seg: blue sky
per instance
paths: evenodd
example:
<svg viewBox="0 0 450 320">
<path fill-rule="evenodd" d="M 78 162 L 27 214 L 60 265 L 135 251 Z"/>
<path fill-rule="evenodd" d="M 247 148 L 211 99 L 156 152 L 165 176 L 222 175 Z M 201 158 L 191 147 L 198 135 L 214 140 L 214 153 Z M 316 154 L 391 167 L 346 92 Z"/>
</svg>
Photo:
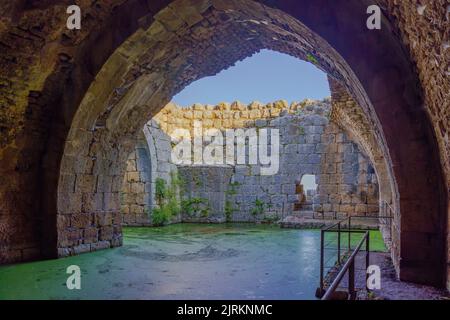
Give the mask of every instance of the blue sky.
<svg viewBox="0 0 450 320">
<path fill-rule="evenodd" d="M 311 64 L 288 55 L 268 50 L 263 50 L 212 77 L 205 77 L 191 84 L 173 98 L 172 101 L 182 106 L 187 106 L 195 103 L 210 104 L 216 104 L 220 102 L 232 102 L 238 100 L 244 103 L 249 103 L 255 100 L 265 103 L 283 99 L 289 102 L 302 100 L 306 98 L 321 99 L 330 96 L 326 74 Z"/>
</svg>

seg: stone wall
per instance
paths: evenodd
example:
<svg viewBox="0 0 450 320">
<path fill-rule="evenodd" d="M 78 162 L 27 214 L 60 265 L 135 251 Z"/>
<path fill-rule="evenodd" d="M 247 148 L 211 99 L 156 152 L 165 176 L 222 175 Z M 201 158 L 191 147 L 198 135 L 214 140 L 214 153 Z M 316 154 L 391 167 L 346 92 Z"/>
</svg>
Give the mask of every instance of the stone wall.
<svg viewBox="0 0 450 320">
<path fill-rule="evenodd" d="M 385 9 L 385 13 L 393 23 L 401 39 L 406 45 L 410 56 L 419 75 L 425 101 L 424 105 L 433 128 L 440 150 L 440 158 L 442 168 L 446 174 L 446 190 L 436 190 L 435 193 L 441 193 L 441 197 L 447 201 L 447 219 L 436 220 L 435 224 L 446 226 L 446 247 L 447 289 L 450 290 L 450 83 L 449 79 L 450 75 L 450 5 L 448 0 L 432 0 L 416 2 L 412 1 L 378 0 Z M 399 222 L 397 222 L 398 229 L 394 231 L 396 237 L 400 238 Z M 400 247 L 396 248 L 396 254 L 400 257 Z M 425 225 L 426 221 L 421 221 L 420 224 Z M 398 244 L 400 241 L 392 241 Z"/>
<path fill-rule="evenodd" d="M 446 0 L 426 1 L 379 0 L 383 9 L 382 29 L 370 32 L 360 23 L 366 19 L 367 2 L 358 0 L 338 1 L 319 0 L 279 1 L 207 1 L 82 1 L 83 27 L 79 32 L 65 29 L 66 5 L 51 1 L 4 1 L 0 6 L 0 49 L 2 75 L 0 82 L 0 133 L 0 176 L 4 179 L 0 185 L 0 263 L 55 256 L 61 238 L 73 238 L 66 245 L 74 247 L 81 236 L 64 221 L 82 212 L 80 203 L 85 201 L 91 218 L 86 225 L 120 211 L 119 194 L 126 158 L 132 150 L 132 141 L 148 119 L 170 100 L 171 96 L 196 79 L 214 74 L 262 48 L 269 48 L 311 61 L 342 82 L 371 120 L 376 120 L 385 137 L 379 142 L 395 175 L 402 217 L 401 234 L 403 279 L 437 285 L 443 282 L 441 267 L 446 265 L 442 254 L 447 235 L 450 174 L 448 139 L 448 27 L 448 5 Z M 78 184 L 87 188 L 79 193 Z M 447 168 L 445 177 L 440 167 Z"/>
<path fill-rule="evenodd" d="M 323 213 L 326 218 L 333 217 L 342 218 L 349 215 L 376 216 L 379 212 L 379 191 L 378 180 L 372 164 L 367 156 L 358 146 L 352 138 L 335 123 L 331 121 L 325 128 L 321 138 L 325 145 L 325 152 L 321 154 L 320 173 L 318 176 L 318 193 L 314 200 L 314 211 Z"/>
<path fill-rule="evenodd" d="M 428 0 L 418 4 L 414 1 L 377 0 L 385 8 L 384 13 L 392 20 L 400 34 L 402 41 L 406 44 L 412 60 L 415 64 L 420 78 L 425 97 L 425 108 L 434 126 L 435 134 L 441 150 L 440 156 L 443 168 L 447 173 L 447 185 L 450 191 L 450 83 L 449 79 L 450 73 L 450 5 L 448 0 Z"/>
<path fill-rule="evenodd" d="M 330 87 L 332 95 L 332 107 L 331 120 L 346 128 L 348 133 L 369 158 L 374 167 L 378 179 L 379 187 L 380 210 L 381 210 L 380 216 L 392 218 L 383 218 L 380 226 L 386 244 L 390 248 L 394 263 L 398 269 L 399 256 L 400 248 L 399 249 L 400 221 L 401 217 L 398 207 L 398 192 L 394 181 L 392 169 L 389 165 L 380 143 L 382 136 L 374 127 L 370 122 L 370 120 L 362 111 L 357 103 L 343 86 L 333 79 L 329 78 Z"/>
<path fill-rule="evenodd" d="M 282 218 L 300 210 L 300 215 L 307 218 L 324 218 L 331 219 L 340 218 L 350 215 L 378 215 L 378 186 L 373 174 L 367 172 L 370 166 L 367 157 L 360 152 L 356 144 L 350 141 L 345 133 L 334 123 L 330 123 L 327 117 L 327 107 L 310 105 L 295 114 L 286 114 L 267 123 L 267 128 L 275 128 L 280 130 L 280 165 L 278 173 L 271 176 L 260 175 L 260 166 L 246 165 L 236 166 L 232 181 L 240 184 L 236 187 L 237 193 L 230 200 L 236 208 L 233 219 L 241 221 Z M 304 174 L 311 174 L 316 176 L 317 190 L 311 203 L 302 203 L 298 188 Z M 261 201 L 267 206 L 262 216 L 253 217 L 251 213 L 254 209 L 257 200 Z"/>
<path fill-rule="evenodd" d="M 329 100 L 319 101 L 306 100 L 289 105 L 283 101 L 279 101 L 265 105 L 256 102 L 246 105 L 236 102 L 231 104 L 223 103 L 216 106 L 195 105 L 187 108 L 182 108 L 170 103 L 153 119 L 165 134 L 154 130 L 152 141 L 157 141 L 159 136 L 166 134 L 165 139 L 173 135 L 176 129 L 187 129 L 194 138 L 194 121 L 200 122 L 204 130 L 215 128 L 223 132 L 227 129 L 241 128 L 278 129 L 280 133 L 280 157 L 279 170 L 274 175 L 266 176 L 260 174 L 261 165 L 239 165 L 222 168 L 224 173 L 232 169 L 231 181 L 220 177 L 221 172 L 220 168 L 204 166 L 183 166 L 182 177 L 186 180 L 189 192 L 184 196 L 206 199 L 219 203 L 218 208 L 210 211 L 216 221 L 224 220 L 217 217 L 223 215 L 226 207 L 232 213 L 226 218 L 231 221 L 247 221 L 280 219 L 298 210 L 306 217 L 334 219 L 352 215 L 377 215 L 379 210 L 378 199 L 378 186 L 376 176 L 368 158 L 337 124 L 329 121 L 331 105 Z M 318 185 L 317 192 L 310 203 L 302 205 L 298 191 L 301 179 L 304 174 L 314 174 Z M 217 185 L 218 190 L 227 193 L 226 197 L 214 195 L 216 191 L 210 193 L 209 188 L 203 189 L 205 185 Z M 254 214 L 257 200 L 264 207 L 264 211 L 256 216 Z M 199 187 L 192 180 L 195 175 L 201 182 Z M 189 222 L 194 219 L 184 216 Z M 172 137 L 174 142 L 180 140 Z M 235 190 L 229 194 L 230 188 Z"/>
<path fill-rule="evenodd" d="M 130 155 L 128 159 L 121 192 L 121 211 L 123 215 L 123 224 L 135 226 L 152 225 L 151 212 L 155 205 L 155 187 L 156 179 L 160 178 L 168 182 L 171 180 L 171 172 L 176 173 L 178 168 L 171 161 L 171 144 L 170 137 L 161 130 L 156 122 L 152 120 L 147 123 L 143 130 L 143 136 L 137 143 L 135 149 Z"/>
<path fill-rule="evenodd" d="M 195 165 L 193 166 L 178 166 L 179 174 L 184 183 L 181 197 L 183 201 L 191 201 L 190 205 L 185 205 L 182 214 L 182 222 L 226 222 L 227 198 L 227 193 L 234 171 L 233 167 L 227 166 L 201 166 Z"/>
<path fill-rule="evenodd" d="M 152 192 L 152 174 L 151 169 L 152 163 L 148 146 L 147 141 L 144 139 L 139 141 L 134 150 L 130 155 L 127 161 L 127 166 L 121 193 L 121 211 L 123 215 L 123 225 L 146 225 L 148 222 L 148 215 L 151 210 L 151 206 L 152 202 L 150 196 Z"/>
</svg>

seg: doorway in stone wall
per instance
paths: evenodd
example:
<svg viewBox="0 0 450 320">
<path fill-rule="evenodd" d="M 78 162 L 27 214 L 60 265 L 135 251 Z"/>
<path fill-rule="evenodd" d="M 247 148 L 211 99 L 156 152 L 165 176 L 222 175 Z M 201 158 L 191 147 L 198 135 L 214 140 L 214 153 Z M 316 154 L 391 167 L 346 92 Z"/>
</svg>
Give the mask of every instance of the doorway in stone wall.
<svg viewBox="0 0 450 320">
<path fill-rule="evenodd" d="M 312 174 L 304 174 L 301 179 L 296 181 L 296 193 L 298 196 L 298 202 L 294 204 L 294 211 L 298 212 L 301 216 L 313 218 L 314 216 L 314 209 L 313 211 L 314 198 L 317 194 L 317 187 L 318 185 L 316 179 L 316 175 Z"/>
</svg>

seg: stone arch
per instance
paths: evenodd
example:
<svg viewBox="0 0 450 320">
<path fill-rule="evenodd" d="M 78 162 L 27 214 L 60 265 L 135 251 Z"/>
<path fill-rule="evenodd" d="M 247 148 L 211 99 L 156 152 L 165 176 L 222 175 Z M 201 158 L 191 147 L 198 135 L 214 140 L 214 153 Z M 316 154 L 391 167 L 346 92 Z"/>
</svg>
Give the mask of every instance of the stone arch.
<svg viewBox="0 0 450 320">
<path fill-rule="evenodd" d="M 335 80 L 329 79 L 332 96 L 332 108 L 331 119 L 339 125 L 368 157 L 373 165 L 377 178 L 379 190 L 380 210 L 380 216 L 392 216 L 392 220 L 381 219 L 381 228 L 385 241 L 390 249 L 393 256 L 398 258 L 393 261 L 399 261 L 400 253 L 399 243 L 400 231 L 400 215 L 396 213 L 387 210 L 394 202 L 398 197 L 395 181 L 388 162 L 379 146 L 380 139 L 377 139 L 376 134 L 372 130 L 369 122 L 366 116 L 356 102 L 342 85 Z"/>
<path fill-rule="evenodd" d="M 54 230 L 63 230 L 67 223 L 104 223 L 104 213 L 113 213 L 112 221 L 116 221 L 119 178 L 138 127 L 164 105 L 173 94 L 196 78 L 214 73 L 264 47 L 284 52 L 313 62 L 343 83 L 367 115 L 372 127 L 380 133 L 381 143 L 400 197 L 393 203 L 401 214 L 400 275 L 402 279 L 442 286 L 444 280 L 446 216 L 448 202 L 438 148 L 431 125 L 422 106 L 419 82 L 401 45 L 385 18 L 380 32 L 369 33 L 360 25 L 365 19 L 366 1 L 347 1 L 330 3 L 326 1 L 286 1 L 203 1 L 199 2 L 183 1 L 162 1 L 150 4 L 140 1 L 127 1 L 114 8 L 96 8 L 102 23 L 92 22 L 81 34 L 62 37 L 69 45 L 57 55 L 47 58 L 52 61 L 41 78 L 45 79 L 29 97 L 29 103 L 38 102 L 38 115 L 49 109 L 56 111 L 44 132 L 49 134 L 44 150 L 30 148 L 35 141 L 31 138 L 22 139 L 18 149 L 9 150 L 4 158 L 19 157 L 29 150 L 37 159 L 30 161 L 34 171 L 23 173 L 4 170 L 24 185 L 29 179 L 41 182 L 35 188 L 40 191 L 40 205 L 37 214 L 42 222 L 42 254 L 54 256 L 61 240 L 80 237 L 79 232 L 72 230 L 56 234 Z M 74 211 L 83 211 L 78 205 L 80 194 L 69 195 L 80 191 L 88 201 L 103 187 L 102 208 L 85 222 L 73 218 Z M 2 190 L 3 205 L 9 212 L 14 206 L 15 199 L 11 192 Z M 201 26 L 205 27 L 189 36 L 185 33 Z M 168 50 L 175 44 L 186 51 Z M 426 184 L 436 186 L 433 190 L 423 189 Z M 102 87 L 103 79 L 108 79 L 108 88 Z M 239 45 L 239 49 L 231 50 L 229 44 Z M 416 161 L 411 161 L 410 154 L 416 154 Z M 204 16 L 210 13 L 214 15 L 205 21 Z M 25 203 L 19 211 L 25 212 L 27 208 Z M 92 50 L 98 45 L 105 50 Z M 69 204 L 74 208 L 61 209 Z M 150 49 L 144 53 L 139 50 L 143 48 Z M 141 61 L 133 65 L 132 60 Z M 195 49 L 195 54 L 187 48 Z"/>
<path fill-rule="evenodd" d="M 143 129 L 139 134 L 140 138 L 131 154 L 132 159 L 128 158 L 126 172 L 124 178 L 125 185 L 123 186 L 122 191 L 128 193 L 130 197 L 126 207 L 122 205 L 121 212 L 126 215 L 124 219 L 125 224 L 130 225 L 152 225 L 151 213 L 155 206 L 155 193 L 156 181 L 159 177 L 165 181 L 170 181 L 171 177 L 171 173 L 177 173 L 177 168 L 171 161 L 171 144 L 170 137 L 159 127 L 161 126 L 153 119 L 145 124 Z M 132 185 L 127 185 L 127 181 Z"/>
<path fill-rule="evenodd" d="M 157 174 L 158 166 L 158 162 L 156 144 L 154 140 L 154 137 L 152 136 L 150 128 L 148 126 L 144 126 L 143 132 L 148 150 L 148 151 L 151 167 L 150 176 L 151 174 L 151 184 L 149 189 L 150 193 L 150 209 L 154 208 L 153 207 L 154 201 L 154 185 Z"/>
<path fill-rule="evenodd" d="M 127 160 L 125 173 L 123 179 L 123 183 L 120 194 L 120 201 L 123 225 L 145 225 L 149 223 L 148 219 L 148 215 L 152 208 L 152 200 L 151 195 L 154 187 L 152 184 L 153 178 L 156 171 L 156 154 L 151 152 L 151 148 L 155 145 L 151 145 L 142 131 L 139 135 L 136 145 Z"/>
<path fill-rule="evenodd" d="M 390 171 L 388 160 L 384 157 L 382 150 L 379 146 L 379 140 L 371 130 L 369 122 L 367 118 L 358 106 L 356 101 L 349 94 L 342 85 L 333 79 L 329 79 L 332 96 L 332 105 L 333 105 L 331 117 L 338 125 L 350 135 L 354 137 L 354 141 L 358 143 L 358 145 L 369 157 L 375 168 L 380 186 L 381 200 L 391 204 L 397 196 L 396 193 L 395 181 L 392 179 L 393 175 Z"/>
</svg>

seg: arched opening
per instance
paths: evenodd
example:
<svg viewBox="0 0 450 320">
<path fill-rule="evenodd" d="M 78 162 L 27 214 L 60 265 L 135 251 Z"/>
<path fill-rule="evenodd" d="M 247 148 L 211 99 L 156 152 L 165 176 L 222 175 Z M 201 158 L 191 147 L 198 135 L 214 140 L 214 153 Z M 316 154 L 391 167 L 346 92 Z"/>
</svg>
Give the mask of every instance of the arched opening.
<svg viewBox="0 0 450 320">
<path fill-rule="evenodd" d="M 264 47 L 288 53 L 304 59 L 314 61 L 332 76 L 340 80 L 356 98 L 372 123 L 372 127 L 374 128 L 385 157 L 385 161 L 390 162 L 391 154 L 392 150 L 388 148 L 384 141 L 389 134 L 384 127 L 382 132 L 380 128 L 379 120 L 383 120 L 384 113 L 380 112 L 375 115 L 372 105 L 375 99 L 370 99 L 364 94 L 370 94 L 372 89 L 374 95 L 379 94 L 384 90 L 379 89 L 374 90 L 373 86 L 364 90 L 361 85 L 361 75 L 357 80 L 351 69 L 327 43 L 317 37 L 312 36 L 308 30 L 294 19 L 289 24 L 293 30 L 303 30 L 299 31 L 290 32 L 291 38 L 287 37 L 281 41 L 278 40 L 282 33 L 287 31 L 279 30 L 274 35 L 273 31 L 266 28 L 272 24 L 245 22 L 238 25 L 233 23 L 234 19 L 242 18 L 237 14 L 234 18 L 232 13 L 228 18 L 218 13 L 222 10 L 229 10 L 230 8 L 224 8 L 219 6 L 204 8 L 200 8 L 205 15 L 211 14 L 211 18 L 225 19 L 225 23 L 221 22 L 217 25 L 223 26 L 238 27 L 241 33 L 235 35 L 241 40 L 243 36 L 251 39 L 251 35 L 255 33 L 255 28 L 258 35 L 258 41 L 249 41 L 245 43 L 250 46 L 242 51 L 227 50 L 228 57 L 238 59 Z M 94 133 L 94 141 L 96 135 L 104 135 L 112 137 L 118 133 L 123 132 L 114 139 L 121 145 L 127 145 L 127 133 L 137 129 L 130 130 L 129 126 L 124 127 L 124 124 L 133 119 L 142 111 L 147 113 L 152 110 L 147 107 L 149 105 L 158 107 L 164 104 L 163 102 L 168 100 L 173 93 L 179 91 L 184 85 L 206 73 L 215 72 L 219 71 L 222 66 L 233 62 L 233 60 L 226 61 L 225 60 L 215 61 L 213 69 L 201 69 L 203 68 L 211 68 L 213 65 L 205 64 L 198 61 L 198 65 L 192 61 L 187 69 L 183 64 L 168 70 L 159 70 L 155 69 L 154 72 L 145 72 L 138 77 L 137 81 L 131 80 L 133 84 L 127 93 L 117 92 L 108 98 L 109 102 L 118 101 L 117 106 L 99 116 L 93 114 L 90 120 L 86 123 L 87 118 L 81 123 L 81 128 L 87 126 L 87 129 L 93 125 L 88 123 L 94 121 L 98 127 L 100 127 L 99 131 Z M 168 8 L 159 15 L 159 20 L 153 23 L 148 30 L 151 34 L 156 34 L 164 39 L 171 39 L 171 28 L 182 29 L 186 27 L 183 23 L 172 25 L 165 27 L 170 20 L 166 20 L 170 15 L 172 9 Z M 153 55 L 149 56 L 139 54 L 130 70 L 134 73 L 135 68 L 140 64 L 151 61 L 157 64 Z M 152 47 L 152 39 L 148 39 L 148 34 L 139 32 L 132 41 L 143 41 L 148 46 Z M 166 63 L 171 63 L 175 65 L 176 61 L 189 61 L 188 57 L 183 58 L 178 54 L 172 57 L 164 56 Z M 253 7 L 255 11 L 246 13 L 265 22 L 265 14 L 272 11 L 268 7 L 264 7 L 264 17 L 258 16 L 259 10 Z M 153 42 L 158 50 L 166 51 L 170 46 L 171 40 L 164 42 Z M 209 48 L 203 48 L 200 46 L 187 53 L 192 55 L 191 59 L 198 55 L 198 51 L 208 52 Z M 74 123 L 78 122 L 75 117 L 68 140 L 77 139 Z M 315 47 L 312 51 L 308 46 L 310 36 L 314 37 L 315 42 Z M 114 155 L 116 161 L 120 162 L 121 155 L 116 152 L 107 151 L 106 153 Z M 85 103 L 82 102 L 77 113 L 82 115 Z M 127 55 L 133 56 L 133 51 L 136 47 L 129 47 Z M 211 52 L 210 59 L 220 53 L 218 49 L 216 52 Z M 96 162 L 108 161 L 109 159 L 98 157 Z M 399 208 L 398 198 L 393 204 L 394 208 Z M 399 181 L 394 179 L 394 175 L 392 172 L 389 176 L 396 182 L 398 187 Z M 408 266 L 405 254 L 401 262 Z M 118 87 L 123 87 L 124 82 L 115 84 Z M 208 33 L 204 32 L 203 37 L 209 38 Z M 97 101 L 95 105 L 103 105 L 103 102 Z M 433 244 L 433 249 L 437 246 L 440 240 Z M 101 77 L 97 77 L 97 81 L 93 85 L 100 82 Z M 250 3 L 246 3 L 251 7 L 257 4 Z M 65 167 L 64 163 L 66 158 L 62 158 L 63 167 Z M 389 165 L 388 168 L 393 171 L 393 166 Z M 114 176 L 115 172 L 105 174 Z M 271 25 L 279 28 L 275 22 Z M 413 263 L 410 265 L 415 267 L 418 263 Z M 186 82 L 180 82 L 181 79 L 186 79 Z M 114 197 L 115 193 L 113 191 L 110 196 Z M 436 251 L 434 252 L 442 252 L 443 248 Z M 394 102 L 401 105 L 402 101 Z M 428 239 L 427 232 L 423 235 Z M 271 18 L 276 20 L 276 14 Z M 120 142 L 116 139 L 126 139 Z M 423 239 L 424 244 L 429 240 Z M 242 33 L 246 29 L 248 34 Z M 76 136 L 73 139 L 71 132 Z M 221 54 L 225 48 L 221 48 Z M 337 67 L 337 61 L 339 61 L 339 67 Z M 408 251 L 400 249 L 404 253 Z M 437 264 L 443 266 L 442 262 Z M 162 60 L 158 63 L 165 63 Z M 391 94 L 391 91 L 384 91 Z M 191 37 L 191 41 L 196 39 Z M 112 57 L 108 61 L 113 61 Z M 415 252 L 411 254 L 415 257 Z M 196 70 L 197 66 L 201 68 Z M 94 87 L 90 89 L 95 91 Z M 145 86 L 146 90 L 142 91 Z M 388 130 L 392 130 L 391 126 Z M 193 72 L 191 76 L 188 75 Z M 105 76 L 109 77 L 106 73 Z"/>
<path fill-rule="evenodd" d="M 123 183 L 120 194 L 121 213 L 123 214 L 122 225 L 128 226 L 131 225 L 144 225 L 148 224 L 146 216 L 152 209 L 153 205 L 152 196 L 155 185 L 153 177 L 157 169 L 153 167 L 157 166 L 156 154 L 154 150 L 154 146 L 149 144 L 145 138 L 145 135 L 142 135 L 127 160 Z"/>
<path fill-rule="evenodd" d="M 94 223 L 102 234 L 102 228 L 117 228 L 98 248 L 121 245 L 120 191 L 126 160 L 133 148 L 136 134 L 143 124 L 168 102 L 173 95 L 193 80 L 214 73 L 263 48 L 269 48 L 314 62 L 347 89 L 366 115 L 382 153 L 390 183 L 395 189 L 392 205 L 397 213 L 394 257 L 401 279 L 442 286 L 445 280 L 446 246 L 447 193 L 436 139 L 422 105 L 418 79 L 386 19 L 380 32 L 369 33 L 360 26 L 360 21 L 365 21 L 366 3 L 359 1 L 340 3 L 278 1 L 205 2 L 200 5 L 190 4 L 188 11 L 182 1 L 168 2 L 147 5 L 132 1 L 118 7 L 85 41 L 80 51 L 60 54 L 56 72 L 51 74 L 42 90 L 46 104 L 56 110 L 48 127 L 48 139 L 44 149 L 35 151 L 41 171 L 10 174 L 23 184 L 30 179 L 37 178 L 29 193 L 40 190 L 39 208 L 36 214 L 43 223 L 41 234 L 28 242 L 40 244 L 44 256 L 64 255 L 78 245 L 89 223 Z M 2 196 L 4 205 L 9 211 L 18 206 L 12 193 L 4 192 Z M 20 257 L 11 257 L 13 249 L 8 247 L 4 256 L 12 261 L 22 259 L 25 249 L 20 247 Z M 27 150 L 34 141 L 25 139 L 23 150 Z M 17 241 L 8 231 L 5 243 Z M 189 12 L 174 20 L 174 12 Z M 26 212 L 28 208 L 24 202 L 17 211 Z M 434 189 L 423 189 L 424 185 L 434 185 Z M 95 45 L 105 50 L 92 50 Z M 100 44 L 96 35 L 102 35 Z M 122 16 L 127 11 L 127 20 Z"/>
<path fill-rule="evenodd" d="M 307 174 L 303 175 L 301 180 L 300 183 L 303 187 L 304 185 L 304 190 L 309 191 L 313 191 L 317 189 L 316 176 L 312 174 Z M 308 193 L 307 191 L 306 193 Z"/>
<path fill-rule="evenodd" d="M 302 198 L 304 198 L 304 202 L 301 207 L 308 205 L 312 206 L 314 197 L 316 196 L 317 186 L 316 180 L 316 176 L 312 174 L 306 174 L 302 176 L 300 183 L 301 188 L 303 192 Z"/>
</svg>

